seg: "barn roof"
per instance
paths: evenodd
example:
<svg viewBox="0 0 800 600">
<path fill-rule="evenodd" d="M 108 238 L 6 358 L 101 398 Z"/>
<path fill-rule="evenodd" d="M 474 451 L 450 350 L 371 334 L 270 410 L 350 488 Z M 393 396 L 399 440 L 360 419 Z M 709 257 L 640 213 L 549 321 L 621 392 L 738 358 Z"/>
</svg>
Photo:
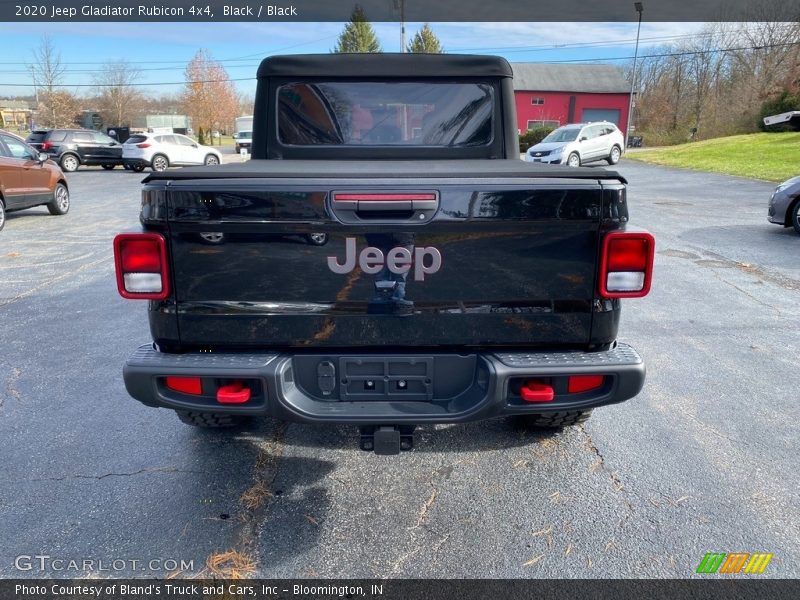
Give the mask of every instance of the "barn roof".
<svg viewBox="0 0 800 600">
<path fill-rule="evenodd" d="M 546 92 L 550 91 L 596 93 L 630 93 L 630 84 L 626 80 L 621 69 L 617 66 L 605 64 L 552 64 L 530 63 L 512 63 L 514 89 L 518 91 L 537 91 Z"/>
</svg>

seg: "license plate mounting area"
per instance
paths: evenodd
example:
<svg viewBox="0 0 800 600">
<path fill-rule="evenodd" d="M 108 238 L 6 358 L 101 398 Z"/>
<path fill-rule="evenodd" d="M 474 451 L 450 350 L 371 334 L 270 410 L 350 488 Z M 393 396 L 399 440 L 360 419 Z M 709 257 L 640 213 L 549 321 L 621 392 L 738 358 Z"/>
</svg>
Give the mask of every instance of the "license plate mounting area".
<svg viewBox="0 0 800 600">
<path fill-rule="evenodd" d="M 349 402 L 369 400 L 382 401 L 412 401 L 429 402 L 433 400 L 434 357 L 372 356 L 348 356 L 339 358 L 340 400 Z"/>
</svg>

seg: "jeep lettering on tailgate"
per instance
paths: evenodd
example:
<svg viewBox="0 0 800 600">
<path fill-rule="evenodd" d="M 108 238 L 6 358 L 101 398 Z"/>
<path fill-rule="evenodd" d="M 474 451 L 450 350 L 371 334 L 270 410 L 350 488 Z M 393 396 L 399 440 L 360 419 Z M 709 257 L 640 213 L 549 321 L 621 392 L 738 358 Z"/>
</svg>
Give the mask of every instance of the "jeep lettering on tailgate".
<svg viewBox="0 0 800 600">
<path fill-rule="evenodd" d="M 378 274 L 384 267 L 394 274 L 403 274 L 409 272 L 414 265 L 414 281 L 424 281 L 426 275 L 438 272 L 442 263 L 441 253 L 433 246 L 414 248 L 412 258 L 412 252 L 409 248 L 401 246 L 393 248 L 385 255 L 381 249 L 371 246 L 363 249 L 358 255 L 358 265 L 364 273 L 371 275 Z M 340 274 L 346 274 L 352 272 L 356 266 L 356 239 L 348 236 L 345 240 L 345 253 L 344 262 L 340 263 L 336 256 L 327 256 L 328 266 L 333 273 Z"/>
</svg>

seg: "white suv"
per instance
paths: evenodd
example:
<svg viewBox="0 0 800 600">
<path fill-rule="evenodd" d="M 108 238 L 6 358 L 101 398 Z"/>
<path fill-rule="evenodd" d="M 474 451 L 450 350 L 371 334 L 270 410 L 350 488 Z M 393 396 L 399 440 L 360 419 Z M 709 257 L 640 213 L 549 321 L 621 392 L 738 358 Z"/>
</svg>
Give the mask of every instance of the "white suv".
<svg viewBox="0 0 800 600">
<path fill-rule="evenodd" d="M 132 135 L 123 145 L 122 156 L 124 166 L 138 172 L 149 166 L 154 171 L 163 171 L 172 166 L 203 165 L 217 165 L 221 163 L 221 153 L 212 147 L 200 145 L 188 137 L 178 134 L 165 134 L 144 133 Z"/>
<path fill-rule="evenodd" d="M 584 163 L 599 160 L 605 160 L 612 165 L 618 163 L 624 148 L 624 137 L 621 131 L 611 122 L 604 121 L 592 123 L 572 124 L 560 127 L 552 132 L 539 143 L 529 148 L 525 155 L 525 161 L 530 162 L 537 162 L 553 164 L 560 164 L 564 163 L 572 167 L 577 167 Z"/>
</svg>

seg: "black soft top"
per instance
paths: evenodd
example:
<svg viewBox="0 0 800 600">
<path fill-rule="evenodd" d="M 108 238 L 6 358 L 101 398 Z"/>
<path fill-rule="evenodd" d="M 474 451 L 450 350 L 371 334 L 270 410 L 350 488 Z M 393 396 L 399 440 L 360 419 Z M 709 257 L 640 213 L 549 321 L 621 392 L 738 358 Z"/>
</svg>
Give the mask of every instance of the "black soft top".
<svg viewBox="0 0 800 600">
<path fill-rule="evenodd" d="M 513 177 L 518 178 L 540 178 L 610 180 L 628 183 L 618 172 L 600 168 L 537 164 L 514 159 L 479 159 L 424 161 L 409 161 L 387 160 L 379 161 L 265 160 L 253 159 L 242 163 L 232 163 L 210 167 L 190 167 L 149 174 L 142 182 L 197 179 L 279 178 L 294 179 L 410 179 L 433 178 L 484 179 Z"/>
<path fill-rule="evenodd" d="M 511 66 L 504 58 L 493 56 L 447 54 L 391 53 L 364 53 L 342 54 L 316 54 L 273 56 L 262 60 L 257 73 L 259 78 L 282 77 L 355 77 L 364 78 L 375 77 L 379 78 L 428 77 L 494 77 L 513 78 Z"/>
</svg>

